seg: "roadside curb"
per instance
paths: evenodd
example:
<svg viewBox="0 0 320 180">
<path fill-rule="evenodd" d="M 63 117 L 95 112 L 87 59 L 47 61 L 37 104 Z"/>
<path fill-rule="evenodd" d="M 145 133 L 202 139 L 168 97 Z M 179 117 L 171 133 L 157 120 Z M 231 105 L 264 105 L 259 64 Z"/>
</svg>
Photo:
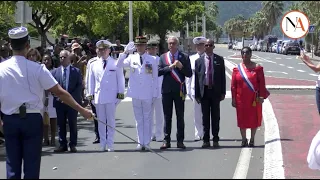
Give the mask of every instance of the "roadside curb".
<svg viewBox="0 0 320 180">
<path fill-rule="evenodd" d="M 266 88 L 269 90 L 314 90 L 317 88 L 314 86 L 298 86 L 282 85 L 266 85 Z"/>
</svg>

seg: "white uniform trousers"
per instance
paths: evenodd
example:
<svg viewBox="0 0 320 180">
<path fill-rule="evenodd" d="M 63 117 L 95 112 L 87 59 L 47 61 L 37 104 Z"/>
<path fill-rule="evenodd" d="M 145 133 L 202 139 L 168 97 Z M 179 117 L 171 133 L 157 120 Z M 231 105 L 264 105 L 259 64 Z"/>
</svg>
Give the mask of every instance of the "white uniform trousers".
<svg viewBox="0 0 320 180">
<path fill-rule="evenodd" d="M 114 103 L 108 103 L 106 104 L 97 104 L 95 105 L 98 119 L 104 122 L 108 125 L 114 128 L 115 128 L 115 116 L 116 104 Z M 105 149 L 106 145 L 111 149 L 113 148 L 114 140 L 114 136 L 115 132 L 113 128 L 107 127 L 107 131 L 106 128 L 106 127 L 103 123 L 99 122 L 98 123 L 98 130 L 100 138 L 100 144 L 103 149 L 104 147 Z"/>
<path fill-rule="evenodd" d="M 203 126 L 202 121 L 203 123 L 202 116 L 201 104 L 198 104 L 195 99 L 193 102 L 194 104 L 194 117 L 195 133 L 195 139 L 199 138 L 203 138 Z"/>
<path fill-rule="evenodd" d="M 136 121 L 136 127 L 137 131 L 138 143 L 139 143 L 144 146 L 149 145 L 150 141 L 151 141 L 150 136 L 151 138 L 151 131 L 150 124 L 152 120 L 151 114 L 152 106 L 152 99 L 141 100 L 139 99 L 132 98 L 133 109 Z"/>
<path fill-rule="evenodd" d="M 151 124 L 150 122 L 151 128 L 151 132 L 152 136 L 154 135 L 157 141 L 163 140 L 162 134 L 163 134 L 164 119 L 164 115 L 162 103 L 162 98 L 157 98 L 153 104 L 152 107 L 151 115 L 152 119 Z M 155 126 L 155 130 L 153 130 L 154 128 Z"/>
</svg>

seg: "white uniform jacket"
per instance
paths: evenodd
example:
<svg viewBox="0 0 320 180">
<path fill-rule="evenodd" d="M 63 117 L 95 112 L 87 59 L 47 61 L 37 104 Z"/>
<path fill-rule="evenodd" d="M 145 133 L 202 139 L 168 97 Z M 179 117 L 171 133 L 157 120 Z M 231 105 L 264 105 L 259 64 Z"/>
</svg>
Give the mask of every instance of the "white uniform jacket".
<svg viewBox="0 0 320 180">
<path fill-rule="evenodd" d="M 150 99 L 158 97 L 158 63 L 156 57 L 149 55 L 146 53 L 142 54 L 143 64 L 140 63 L 140 54 L 133 54 L 127 57 L 127 55 L 123 53 L 120 53 L 117 66 L 120 67 L 130 67 L 130 74 L 128 86 L 127 96 L 132 98 L 144 100 L 142 99 Z M 151 68 L 151 72 L 147 70 Z"/>
<path fill-rule="evenodd" d="M 192 76 L 190 78 L 186 78 L 186 84 L 187 94 L 189 95 L 193 95 L 194 97 L 195 93 L 195 62 L 199 57 L 200 59 L 200 55 L 197 53 L 193 55 L 192 55 L 189 57 L 190 61 L 190 63 L 192 71 Z"/>
<path fill-rule="evenodd" d="M 88 86 L 90 74 L 88 73 L 92 72 L 90 70 L 90 66 L 91 64 L 99 59 L 99 57 L 93 57 L 95 58 L 91 58 L 88 62 L 86 66 L 87 66 L 86 70 L 85 83 L 86 96 L 89 96 L 89 90 L 90 86 Z"/>
<path fill-rule="evenodd" d="M 103 60 L 100 58 L 96 61 L 90 64 L 88 83 L 89 88 L 88 89 L 88 94 L 90 95 L 94 95 L 94 104 L 100 104 L 115 103 L 118 101 L 117 96 L 118 93 L 124 94 L 125 86 L 125 81 L 124 77 L 123 70 L 122 68 L 117 67 L 117 60 L 115 60 L 111 57 L 109 56 L 107 60 L 107 64 L 105 69 L 103 69 Z"/>
</svg>

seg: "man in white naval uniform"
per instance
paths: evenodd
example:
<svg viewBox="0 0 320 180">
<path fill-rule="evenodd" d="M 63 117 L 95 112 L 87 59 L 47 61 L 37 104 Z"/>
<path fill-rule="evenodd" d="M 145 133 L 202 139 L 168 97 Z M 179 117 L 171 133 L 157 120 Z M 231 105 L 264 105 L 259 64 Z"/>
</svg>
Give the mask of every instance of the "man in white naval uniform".
<svg viewBox="0 0 320 180">
<path fill-rule="evenodd" d="M 163 140 L 163 134 L 164 118 L 162 102 L 161 85 L 162 87 L 163 76 L 159 76 L 158 79 L 158 95 L 153 104 L 152 111 L 152 116 L 151 114 L 152 120 L 150 124 L 151 126 L 151 133 L 152 137 L 151 137 L 153 141 L 162 142 Z M 158 42 L 154 41 L 149 41 L 147 44 L 147 53 L 152 56 L 156 57 L 157 63 L 159 62 L 160 58 L 161 57 L 157 56 L 157 52 Z M 155 130 L 153 133 L 154 126 L 154 122 L 155 124 Z M 154 116 L 155 114 L 155 118 Z"/>
<path fill-rule="evenodd" d="M 98 129 L 100 138 L 100 142 L 101 150 L 104 151 L 106 150 L 106 146 L 108 146 L 108 151 L 114 151 L 114 138 L 115 118 L 116 106 L 124 99 L 125 81 L 122 68 L 117 67 L 117 61 L 110 56 L 109 57 L 110 51 L 111 43 L 105 40 L 101 40 L 96 43 L 99 52 L 98 52 L 101 56 L 98 61 L 93 62 L 90 66 L 88 82 L 88 93 L 90 96 L 94 96 L 94 104 L 96 108 L 97 116 L 99 120 L 104 122 L 108 125 L 107 130 L 104 124 L 98 121 Z"/>
<path fill-rule="evenodd" d="M 195 37 L 193 40 L 194 45 L 195 43 L 197 53 L 189 57 L 192 71 L 192 77 L 190 78 L 186 78 L 186 85 L 187 93 L 189 97 L 193 102 L 194 106 L 194 115 L 195 135 L 195 141 L 198 141 L 202 139 L 203 135 L 202 115 L 201 104 L 198 104 L 195 99 L 195 70 L 195 61 L 203 55 L 205 50 L 205 46 L 204 45 L 206 41 L 206 38 L 204 37 Z"/>
<path fill-rule="evenodd" d="M 152 120 L 151 113 L 152 109 L 152 105 L 158 94 L 158 68 L 156 58 L 145 53 L 147 40 L 144 36 L 140 36 L 135 38 L 135 48 L 137 49 L 137 53 L 131 55 L 126 58 L 130 51 L 133 51 L 134 47 L 131 41 L 126 47 L 124 53 L 121 53 L 118 60 L 118 67 L 130 67 L 130 76 L 128 86 L 127 96 L 132 98 L 133 107 L 136 123 L 138 139 L 138 143 L 137 150 L 145 150 L 146 146 L 148 149 L 151 138 L 151 132 L 150 124 Z"/>
</svg>

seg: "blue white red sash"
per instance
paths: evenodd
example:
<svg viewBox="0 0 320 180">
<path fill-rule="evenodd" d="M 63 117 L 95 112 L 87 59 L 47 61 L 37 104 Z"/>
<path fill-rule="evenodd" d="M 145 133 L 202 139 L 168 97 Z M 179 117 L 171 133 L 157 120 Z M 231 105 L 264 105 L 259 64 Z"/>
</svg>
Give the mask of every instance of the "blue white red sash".
<svg viewBox="0 0 320 180">
<path fill-rule="evenodd" d="M 241 64 L 238 64 L 238 67 L 240 74 L 244 81 L 252 92 L 256 93 L 256 90 L 255 90 L 253 85 L 248 78 L 248 77 L 245 70 L 244 71 L 243 63 L 239 63 Z"/>
<path fill-rule="evenodd" d="M 184 83 L 185 82 L 182 82 L 178 74 L 175 69 L 172 69 L 172 71 L 170 73 L 174 80 L 178 82 L 179 84 L 180 82 L 180 96 L 184 99 L 185 94 L 184 85 L 183 87 Z M 172 64 L 169 52 L 167 52 L 164 57 L 165 57 L 165 60 L 167 64 L 168 65 L 170 66 Z"/>
</svg>

